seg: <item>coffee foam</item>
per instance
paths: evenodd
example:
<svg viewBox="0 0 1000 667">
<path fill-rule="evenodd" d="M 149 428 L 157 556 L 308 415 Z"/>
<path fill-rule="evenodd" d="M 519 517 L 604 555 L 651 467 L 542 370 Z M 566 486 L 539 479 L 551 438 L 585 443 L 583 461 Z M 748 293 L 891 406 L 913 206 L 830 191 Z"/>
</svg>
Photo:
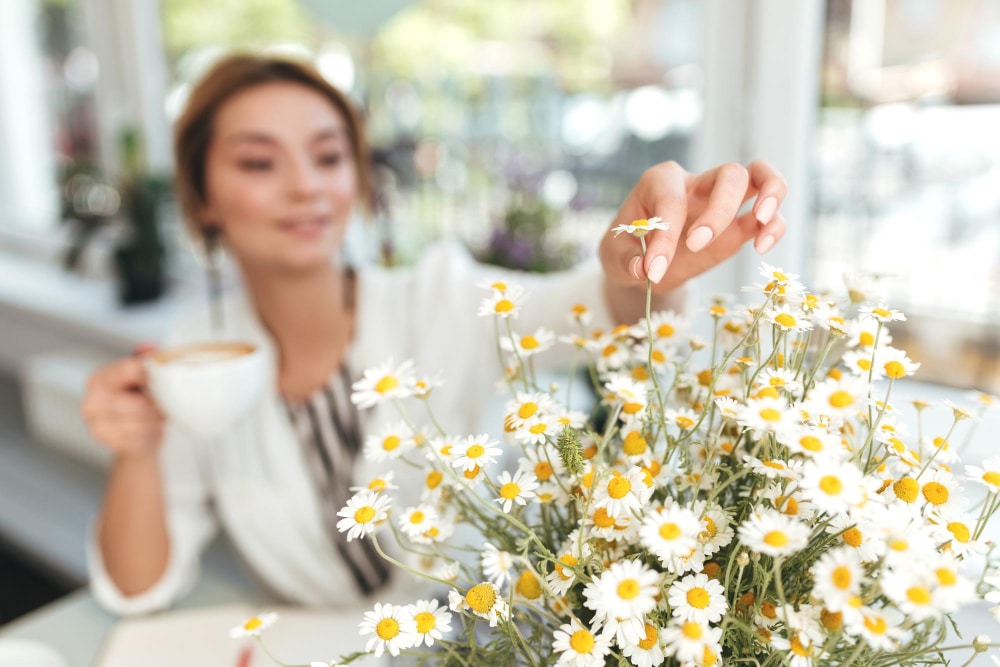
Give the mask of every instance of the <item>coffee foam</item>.
<svg viewBox="0 0 1000 667">
<path fill-rule="evenodd" d="M 227 342 L 223 343 L 216 342 L 212 343 L 197 343 L 155 351 L 150 354 L 150 359 L 154 362 L 162 365 L 175 364 L 201 365 L 234 359 L 251 354 L 256 350 L 256 346 L 249 343 Z"/>
</svg>

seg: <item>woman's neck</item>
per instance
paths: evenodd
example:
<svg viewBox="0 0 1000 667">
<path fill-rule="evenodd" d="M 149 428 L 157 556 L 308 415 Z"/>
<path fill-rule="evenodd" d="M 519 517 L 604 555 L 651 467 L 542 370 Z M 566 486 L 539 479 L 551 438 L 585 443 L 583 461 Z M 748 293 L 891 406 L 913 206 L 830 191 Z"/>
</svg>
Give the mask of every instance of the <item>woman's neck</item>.
<svg viewBox="0 0 1000 667">
<path fill-rule="evenodd" d="M 262 324 L 275 340 L 279 356 L 280 384 L 283 393 L 293 397 L 308 393 L 322 384 L 342 363 L 351 340 L 354 326 L 353 283 L 346 270 L 331 264 L 328 268 L 301 274 L 263 274 L 244 268 L 245 281 Z"/>
</svg>

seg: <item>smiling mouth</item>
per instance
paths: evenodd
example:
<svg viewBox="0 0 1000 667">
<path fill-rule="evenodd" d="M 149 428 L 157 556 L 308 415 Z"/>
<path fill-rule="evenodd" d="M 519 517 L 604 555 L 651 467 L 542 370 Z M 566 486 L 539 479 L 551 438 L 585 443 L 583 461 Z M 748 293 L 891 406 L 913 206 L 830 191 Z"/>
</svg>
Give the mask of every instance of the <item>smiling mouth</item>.
<svg viewBox="0 0 1000 667">
<path fill-rule="evenodd" d="M 279 228 L 284 231 L 300 235 L 316 235 L 330 225 L 330 218 L 323 216 L 314 216 L 314 217 L 287 219 L 279 221 Z"/>
</svg>

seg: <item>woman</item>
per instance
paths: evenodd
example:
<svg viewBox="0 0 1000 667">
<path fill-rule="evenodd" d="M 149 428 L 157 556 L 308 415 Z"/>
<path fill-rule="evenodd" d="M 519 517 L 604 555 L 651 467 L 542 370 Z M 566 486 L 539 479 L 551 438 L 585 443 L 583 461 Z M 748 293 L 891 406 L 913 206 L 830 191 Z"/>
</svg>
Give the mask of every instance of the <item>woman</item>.
<svg viewBox="0 0 1000 667">
<path fill-rule="evenodd" d="M 241 271 L 246 295 L 226 303 L 228 332 L 264 345 L 275 359 L 271 389 L 255 414 L 225 437 L 200 443 L 168 426 L 148 391 L 141 360 L 128 358 L 97 371 L 88 386 L 82 410 L 92 433 L 115 454 L 90 550 L 92 589 L 102 604 L 120 615 L 167 607 L 197 581 L 200 552 L 221 525 L 243 558 L 267 586 L 286 600 L 312 605 L 357 601 L 383 587 L 389 575 L 366 539 L 347 543 L 335 532 L 335 513 L 351 494 L 347 487 L 368 478 L 359 450 L 359 416 L 346 399 L 352 378 L 387 358 L 414 359 L 421 374 L 442 371 L 448 383 L 435 391 L 434 404 L 440 420 L 457 433 L 474 430 L 496 377 L 491 323 L 474 315 L 483 293 L 474 285 L 497 271 L 478 266 L 454 244 L 439 244 L 412 270 L 393 272 L 368 269 L 355 274 L 337 261 L 349 217 L 371 197 L 362 129 L 348 101 L 307 65 L 268 57 L 237 55 L 220 61 L 193 91 L 174 131 L 179 198 L 193 233 L 205 239 L 220 238 Z M 636 321 L 644 311 L 646 278 L 653 282 L 658 306 L 680 308 L 684 282 L 732 255 L 750 238 L 762 253 L 783 235 L 785 225 L 777 210 L 786 192 L 781 176 L 764 162 L 748 166 L 725 165 L 696 176 L 669 162 L 648 170 L 624 203 L 613 225 L 655 215 L 673 223 L 669 230 L 650 233 L 646 257 L 633 235 L 603 236 L 598 263 L 556 275 L 518 277 L 534 292 L 516 325 L 529 332 L 544 324 L 557 330 L 574 302 L 587 302 L 604 323 Z M 196 317 L 178 327 L 173 338 L 194 340 L 208 336 L 207 317 Z M 756 197 L 752 211 L 736 216 L 741 204 Z"/>
</svg>

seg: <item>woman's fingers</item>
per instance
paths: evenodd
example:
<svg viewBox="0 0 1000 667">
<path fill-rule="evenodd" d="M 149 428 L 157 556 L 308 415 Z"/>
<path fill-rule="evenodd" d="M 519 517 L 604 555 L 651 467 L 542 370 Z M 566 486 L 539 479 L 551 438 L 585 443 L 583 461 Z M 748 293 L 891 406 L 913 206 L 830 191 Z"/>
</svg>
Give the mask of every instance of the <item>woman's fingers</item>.
<svg viewBox="0 0 1000 667">
<path fill-rule="evenodd" d="M 685 238 L 686 247 L 693 252 L 702 251 L 718 238 L 735 219 L 739 209 L 745 199 L 750 183 L 750 175 L 747 168 L 737 163 L 727 163 L 698 176 L 699 187 L 709 191 L 707 204 L 696 220 L 692 222 Z"/>
<path fill-rule="evenodd" d="M 756 160 L 747 166 L 750 182 L 750 188 L 747 193 L 747 197 L 756 195 L 756 200 L 752 209 L 756 220 L 762 225 L 767 225 L 771 222 L 787 195 L 787 184 L 782 176 L 771 164 L 764 160 Z"/>
</svg>

